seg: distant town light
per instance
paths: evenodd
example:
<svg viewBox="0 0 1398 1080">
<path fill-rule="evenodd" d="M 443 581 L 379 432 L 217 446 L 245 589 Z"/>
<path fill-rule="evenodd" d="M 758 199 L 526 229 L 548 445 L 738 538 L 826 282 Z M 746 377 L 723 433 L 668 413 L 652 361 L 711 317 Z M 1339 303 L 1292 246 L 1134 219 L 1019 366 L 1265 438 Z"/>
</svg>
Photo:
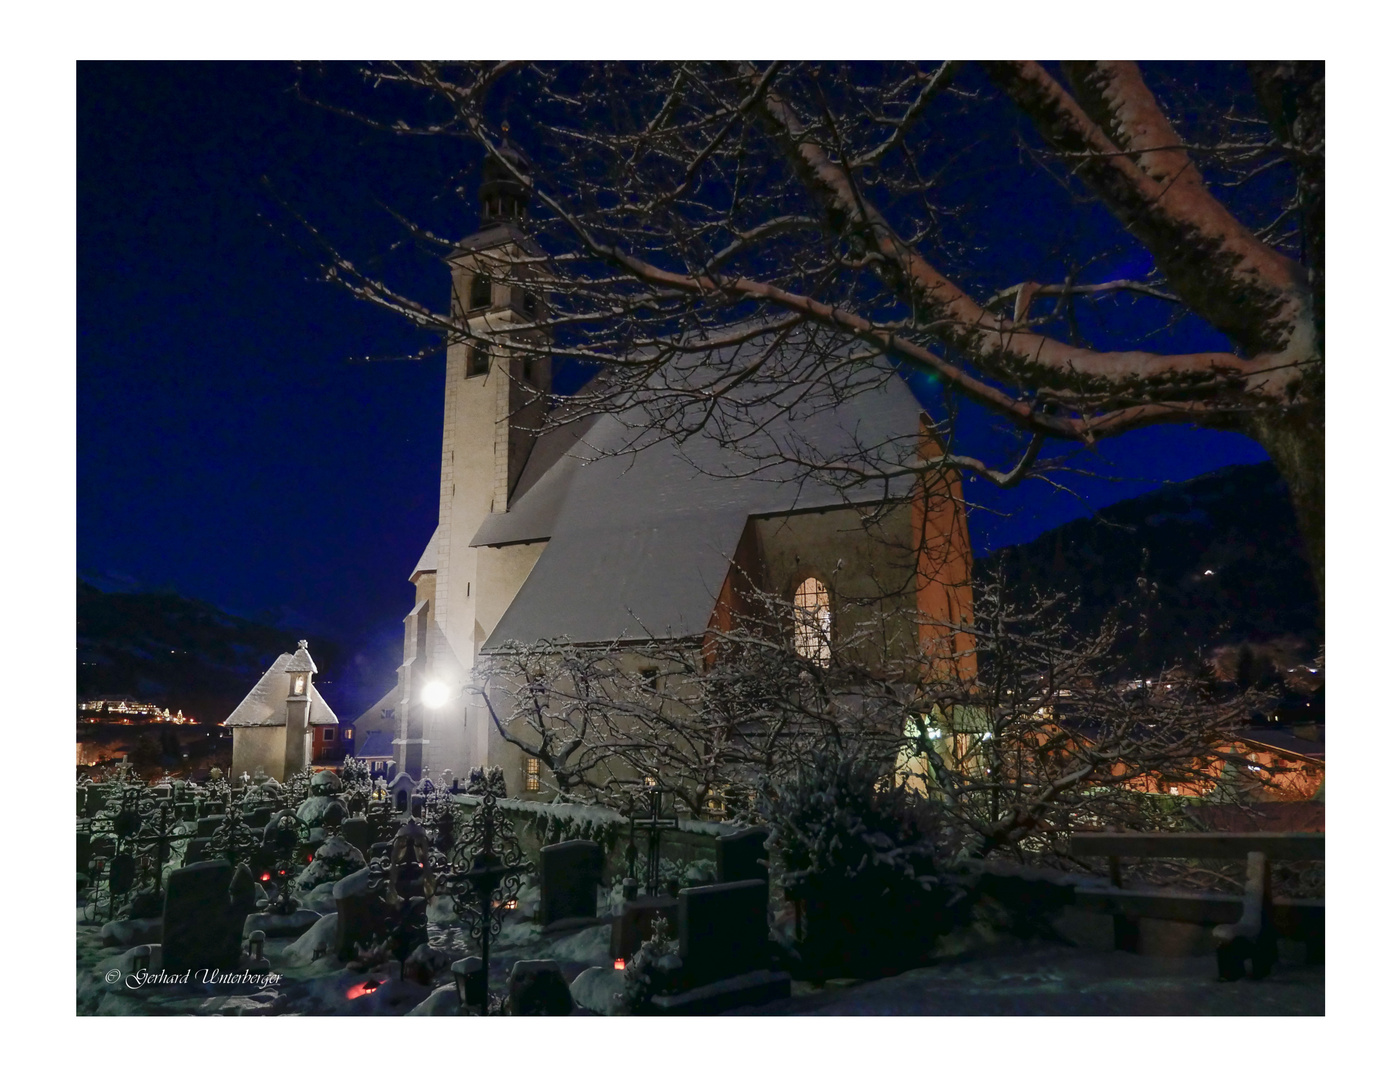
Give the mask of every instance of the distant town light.
<svg viewBox="0 0 1398 1080">
<path fill-rule="evenodd" d="M 1206 569 L 1204 572 L 1204 576 L 1214 576 L 1214 571 L 1210 569 Z"/>
<path fill-rule="evenodd" d="M 450 696 L 448 688 L 445 684 L 439 681 L 429 682 L 423 689 L 422 702 L 429 708 L 435 709 L 444 705 Z"/>
</svg>

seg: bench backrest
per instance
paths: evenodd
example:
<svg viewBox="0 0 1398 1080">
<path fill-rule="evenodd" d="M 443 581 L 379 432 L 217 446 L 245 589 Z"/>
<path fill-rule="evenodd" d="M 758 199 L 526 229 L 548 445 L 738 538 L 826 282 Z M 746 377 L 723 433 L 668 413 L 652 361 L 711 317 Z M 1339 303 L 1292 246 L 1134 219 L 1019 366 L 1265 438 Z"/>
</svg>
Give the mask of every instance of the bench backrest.
<svg viewBox="0 0 1398 1080">
<path fill-rule="evenodd" d="M 1082 832 L 1071 836 L 1071 850 L 1074 856 L 1109 856 L 1147 858 L 1245 859 L 1250 852 L 1261 852 L 1272 860 L 1324 860 L 1324 833 L 1292 833 L 1270 832 L 1242 833 L 1136 833 Z"/>
</svg>

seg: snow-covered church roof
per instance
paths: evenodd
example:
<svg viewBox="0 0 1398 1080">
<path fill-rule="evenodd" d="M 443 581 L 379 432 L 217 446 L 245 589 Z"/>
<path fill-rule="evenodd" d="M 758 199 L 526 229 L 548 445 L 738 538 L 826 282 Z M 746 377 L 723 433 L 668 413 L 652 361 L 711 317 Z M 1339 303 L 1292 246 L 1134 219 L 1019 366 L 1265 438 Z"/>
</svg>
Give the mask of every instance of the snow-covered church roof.
<svg viewBox="0 0 1398 1080">
<path fill-rule="evenodd" d="M 853 367 L 860 385 L 820 396 L 793 375 L 790 393 L 756 401 L 746 421 L 750 429 L 720 441 L 707 430 L 684 441 L 660 440 L 634 452 L 626 452 L 648 420 L 644 414 L 589 416 L 550 431 L 539 440 L 521 476 L 510 511 L 490 515 L 473 538 L 472 547 L 549 540 L 541 556 L 482 649 L 488 654 L 508 642 L 561 638 L 587 642 L 692 636 L 704 632 L 748 517 L 845 506 L 907 495 L 911 478 L 849 486 L 828 483 L 793 461 L 841 461 L 895 468 L 916 456 L 923 410 L 901 377 L 881 358 L 870 358 Z M 709 365 L 741 362 L 769 343 L 760 339 L 706 360 Z"/>
<path fill-rule="evenodd" d="M 224 722 L 224 726 L 237 727 L 270 726 L 286 726 L 286 702 L 289 695 L 289 681 L 285 676 L 301 671 L 316 671 L 303 642 L 296 654 L 282 653 L 238 706 Z M 338 724 L 338 719 L 312 682 L 310 689 L 310 724 L 315 725 Z M 303 656 L 312 665 L 307 668 L 291 666 Z"/>
</svg>

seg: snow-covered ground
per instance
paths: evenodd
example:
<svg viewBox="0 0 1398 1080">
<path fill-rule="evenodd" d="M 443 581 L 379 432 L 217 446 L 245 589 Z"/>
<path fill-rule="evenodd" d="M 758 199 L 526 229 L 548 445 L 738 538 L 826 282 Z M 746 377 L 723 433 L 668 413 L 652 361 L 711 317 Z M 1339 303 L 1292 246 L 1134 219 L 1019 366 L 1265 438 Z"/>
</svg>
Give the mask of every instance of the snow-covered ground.
<svg viewBox="0 0 1398 1080">
<path fill-rule="evenodd" d="M 436 957 L 439 972 L 426 984 L 400 978 L 396 960 L 368 970 L 353 970 L 333 957 L 334 914 L 326 914 L 298 938 L 267 938 L 265 953 L 278 980 L 264 988 L 249 986 L 148 985 L 133 989 L 124 985 L 130 969 L 130 948 L 142 942 L 103 946 L 100 922 L 85 922 L 79 908 L 77 930 L 77 1011 L 79 1015 L 177 1015 L 200 1014 L 247 1015 L 403 1015 L 412 1011 L 441 1012 L 450 990 L 450 1011 L 454 1011 L 455 993 L 449 968 L 450 961 L 480 950 L 452 914 L 449 903 L 437 902 L 429 913 L 429 945 L 443 955 Z M 555 959 L 570 982 L 588 967 L 612 967 L 609 954 L 610 926 L 604 924 L 559 934 L 545 934 L 532 919 L 538 897 L 537 886 L 527 885 L 522 891 L 518 910 L 507 913 L 502 931 L 491 946 L 491 993 L 502 994 L 510 968 L 519 959 Z M 442 990 L 430 1008 L 418 1009 L 438 988 Z M 329 943 L 331 950 L 315 960 L 316 946 Z M 599 908 L 606 911 L 606 893 Z"/>
</svg>

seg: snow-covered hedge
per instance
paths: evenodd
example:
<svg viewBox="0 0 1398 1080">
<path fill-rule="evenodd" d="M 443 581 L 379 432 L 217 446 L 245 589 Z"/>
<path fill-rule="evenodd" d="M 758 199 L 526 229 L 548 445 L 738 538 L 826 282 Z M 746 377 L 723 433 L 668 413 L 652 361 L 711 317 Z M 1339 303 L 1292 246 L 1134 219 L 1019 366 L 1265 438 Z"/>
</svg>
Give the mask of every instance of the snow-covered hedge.
<svg viewBox="0 0 1398 1080">
<path fill-rule="evenodd" d="M 799 946 L 802 962 L 828 973 L 865 964 L 888 966 L 891 956 L 907 956 L 927 946 L 941 929 L 948 894 L 937 872 L 937 854 L 933 841 L 932 806 L 925 800 L 886 783 L 880 763 L 855 756 L 818 755 L 763 805 L 771 832 L 768 848 L 775 856 L 775 880 L 805 911 L 805 936 Z"/>
<path fill-rule="evenodd" d="M 587 839 L 598 843 L 609 862 L 623 850 L 629 829 L 628 818 L 615 811 L 600 805 L 499 798 L 496 805 L 510 817 L 522 842 L 533 849 L 551 844 L 578 839 Z M 701 838 L 714 838 L 739 828 L 727 823 L 681 819 L 674 831 L 694 841 L 683 845 L 687 849 L 695 849 L 682 860 L 686 863 L 713 857 L 709 847 Z M 467 816 L 481 801 L 476 795 L 455 796 Z"/>
</svg>

